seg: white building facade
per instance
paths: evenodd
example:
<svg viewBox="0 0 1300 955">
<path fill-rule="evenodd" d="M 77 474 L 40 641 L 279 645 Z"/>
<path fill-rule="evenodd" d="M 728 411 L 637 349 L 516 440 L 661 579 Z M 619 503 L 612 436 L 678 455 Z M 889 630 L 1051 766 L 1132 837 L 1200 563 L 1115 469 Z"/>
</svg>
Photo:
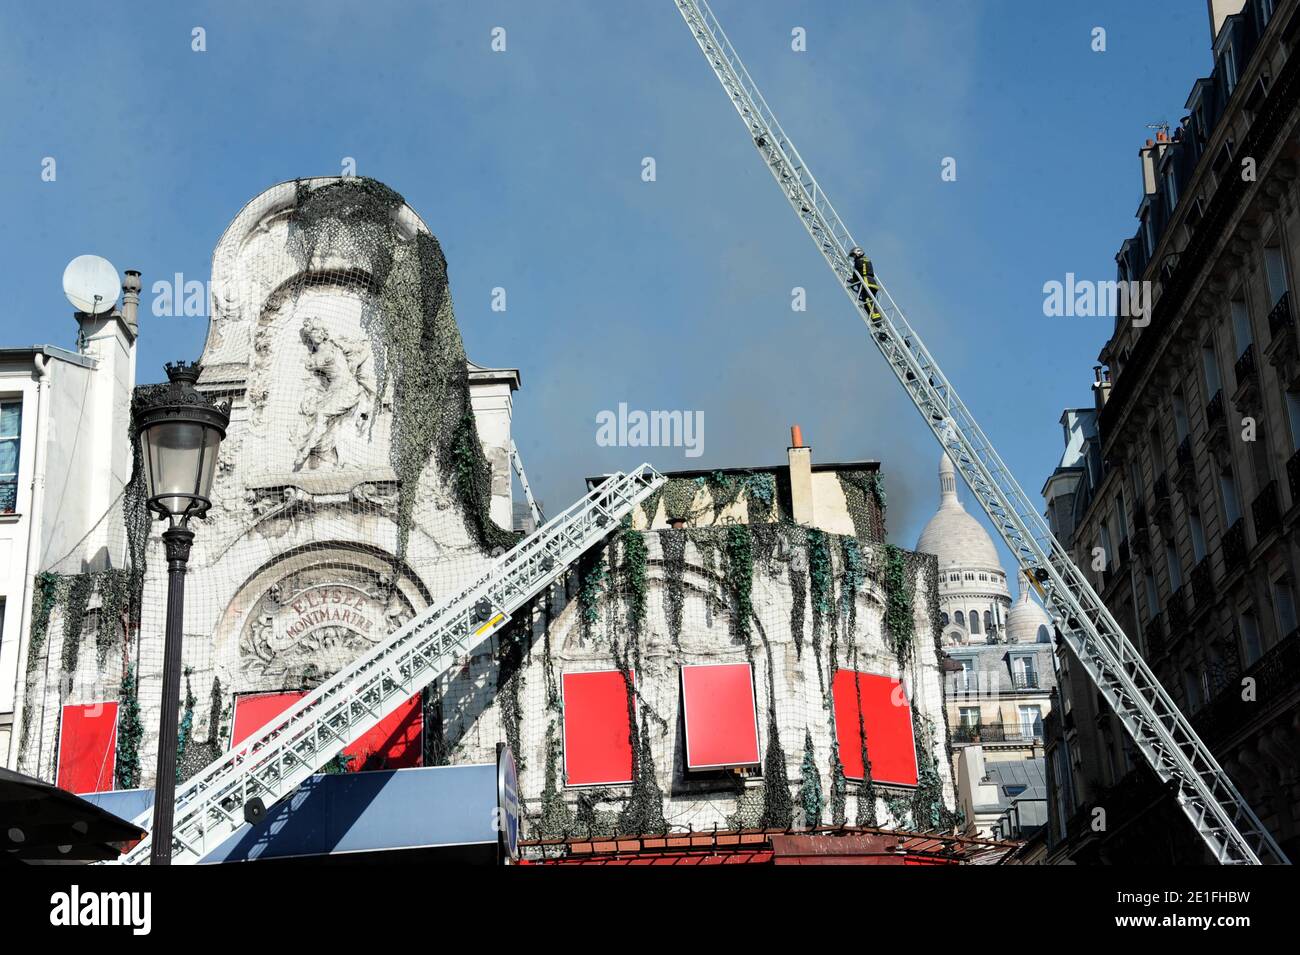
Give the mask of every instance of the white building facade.
<svg viewBox="0 0 1300 955">
<path fill-rule="evenodd" d="M 25 674 L 35 581 L 41 570 L 72 553 L 90 571 L 111 562 L 110 541 L 94 532 L 100 518 L 120 496 L 130 476 L 131 461 L 127 439 L 130 394 L 134 385 L 138 277 L 129 276 L 125 310 L 98 317 L 77 313 L 79 351 L 72 351 L 50 345 L 0 349 L 0 764 L 12 769 L 18 759 L 15 729 L 20 723 L 26 695 Z"/>
<path fill-rule="evenodd" d="M 599 832 L 859 823 L 928 829 L 949 827 L 955 802 L 941 671 L 938 581 L 934 559 L 887 545 L 878 464 L 813 465 L 809 448 L 797 446 L 784 467 L 680 475 L 510 625 L 343 755 L 347 770 L 494 760 L 496 743 L 508 740 L 518 758 L 528 833 L 564 837 Z M 197 524 L 186 588 L 180 770 L 190 775 L 433 603 L 460 591 L 512 542 L 511 421 L 519 373 L 467 361 L 455 321 L 445 260 L 430 230 L 396 193 L 371 180 L 315 179 L 278 184 L 255 198 L 233 219 L 214 252 L 210 326 L 197 387 L 232 406 L 207 517 Z M 104 459 L 116 462 L 91 527 L 32 563 L 36 612 L 21 630 L 40 653 L 14 653 L 16 680 L 29 705 L 13 761 L 20 770 L 54 780 L 72 727 L 89 711 L 111 713 L 84 747 L 112 767 L 86 777 L 107 789 L 149 786 L 155 763 L 167 576 L 158 524 L 151 525 L 132 471 L 125 402 L 117 400 Z M 725 710 L 712 709 L 715 689 L 728 695 Z"/>
</svg>

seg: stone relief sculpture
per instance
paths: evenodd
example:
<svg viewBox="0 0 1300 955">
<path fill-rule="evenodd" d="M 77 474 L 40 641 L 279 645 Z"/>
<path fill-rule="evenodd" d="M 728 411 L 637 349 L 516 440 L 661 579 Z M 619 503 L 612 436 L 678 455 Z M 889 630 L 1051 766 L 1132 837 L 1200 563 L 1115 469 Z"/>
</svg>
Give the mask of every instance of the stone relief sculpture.
<svg viewBox="0 0 1300 955">
<path fill-rule="evenodd" d="M 240 667 L 245 679 L 253 685 L 268 685 L 287 679 L 294 683 L 307 668 L 328 676 L 410 619 L 415 613 L 392 575 L 353 568 L 312 567 L 286 576 L 268 588 L 248 612 L 239 643 Z"/>
<path fill-rule="evenodd" d="M 384 621 L 386 631 L 389 635 L 397 630 L 413 616 L 408 604 L 402 596 L 397 586 L 396 580 L 389 574 L 380 574 L 377 581 L 379 587 L 371 593 L 372 599 L 382 604 Z"/>
<path fill-rule="evenodd" d="M 370 344 L 366 341 L 333 336 L 317 318 L 306 317 L 300 334 L 309 352 L 305 365 L 315 385 L 303 396 L 300 410 L 305 422 L 294 466 L 296 472 L 308 464 L 315 469 L 323 460 L 338 465 L 337 435 L 339 428 L 350 419 L 354 419 L 359 432 L 363 432 L 371 418 L 376 396 L 376 382 Z"/>
</svg>

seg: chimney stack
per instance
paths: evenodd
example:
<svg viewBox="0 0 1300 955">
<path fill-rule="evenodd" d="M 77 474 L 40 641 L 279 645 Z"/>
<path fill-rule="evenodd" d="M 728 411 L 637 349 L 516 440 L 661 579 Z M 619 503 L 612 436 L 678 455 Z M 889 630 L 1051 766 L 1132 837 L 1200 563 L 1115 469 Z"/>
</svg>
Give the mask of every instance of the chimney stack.
<svg viewBox="0 0 1300 955">
<path fill-rule="evenodd" d="M 811 527 L 814 521 L 814 514 L 811 469 L 811 448 L 804 445 L 801 429 L 797 424 L 791 427 L 791 445 L 788 449 L 788 464 L 791 495 L 792 517 L 795 523 Z"/>
<path fill-rule="evenodd" d="M 1095 365 L 1094 370 L 1094 380 L 1092 387 L 1095 393 L 1095 405 L 1098 411 L 1104 407 L 1108 400 L 1111 388 L 1110 372 L 1101 365 Z"/>
<path fill-rule="evenodd" d="M 1144 195 L 1154 195 L 1157 190 L 1156 163 L 1163 146 L 1158 147 L 1156 142 L 1148 138 L 1145 144 L 1139 151 L 1142 166 Z"/>
<path fill-rule="evenodd" d="M 125 279 L 122 284 L 122 316 L 124 323 L 133 337 L 138 337 L 138 308 L 142 286 L 140 272 L 136 270 L 126 270 Z"/>
</svg>

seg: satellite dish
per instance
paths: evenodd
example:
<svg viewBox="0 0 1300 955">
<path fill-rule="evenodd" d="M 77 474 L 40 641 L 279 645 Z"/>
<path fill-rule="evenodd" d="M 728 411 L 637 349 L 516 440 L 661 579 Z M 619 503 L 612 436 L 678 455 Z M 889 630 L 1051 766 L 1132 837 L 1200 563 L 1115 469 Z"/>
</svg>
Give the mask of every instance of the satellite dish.
<svg viewBox="0 0 1300 955">
<path fill-rule="evenodd" d="M 117 270 L 108 260 L 96 255 L 79 255 L 66 266 L 63 276 L 63 289 L 68 301 L 80 312 L 96 315 L 110 311 L 116 304 L 121 284 Z"/>
</svg>

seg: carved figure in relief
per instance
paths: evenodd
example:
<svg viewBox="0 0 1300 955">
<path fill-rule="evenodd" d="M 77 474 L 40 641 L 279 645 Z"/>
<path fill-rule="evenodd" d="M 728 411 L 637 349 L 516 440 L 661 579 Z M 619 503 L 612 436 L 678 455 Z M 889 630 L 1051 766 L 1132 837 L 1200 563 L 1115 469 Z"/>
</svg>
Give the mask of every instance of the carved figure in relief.
<svg viewBox="0 0 1300 955">
<path fill-rule="evenodd" d="M 304 318 L 301 336 L 308 349 L 308 355 L 304 365 L 313 380 L 313 386 L 303 397 L 300 410 L 304 420 L 303 434 L 294 466 L 295 472 L 309 463 L 314 469 L 322 460 L 338 465 L 337 436 L 339 428 L 350 419 L 355 419 L 358 431 L 365 431 L 376 396 L 376 382 L 370 344 L 365 341 L 332 336 L 318 318 Z"/>
</svg>

